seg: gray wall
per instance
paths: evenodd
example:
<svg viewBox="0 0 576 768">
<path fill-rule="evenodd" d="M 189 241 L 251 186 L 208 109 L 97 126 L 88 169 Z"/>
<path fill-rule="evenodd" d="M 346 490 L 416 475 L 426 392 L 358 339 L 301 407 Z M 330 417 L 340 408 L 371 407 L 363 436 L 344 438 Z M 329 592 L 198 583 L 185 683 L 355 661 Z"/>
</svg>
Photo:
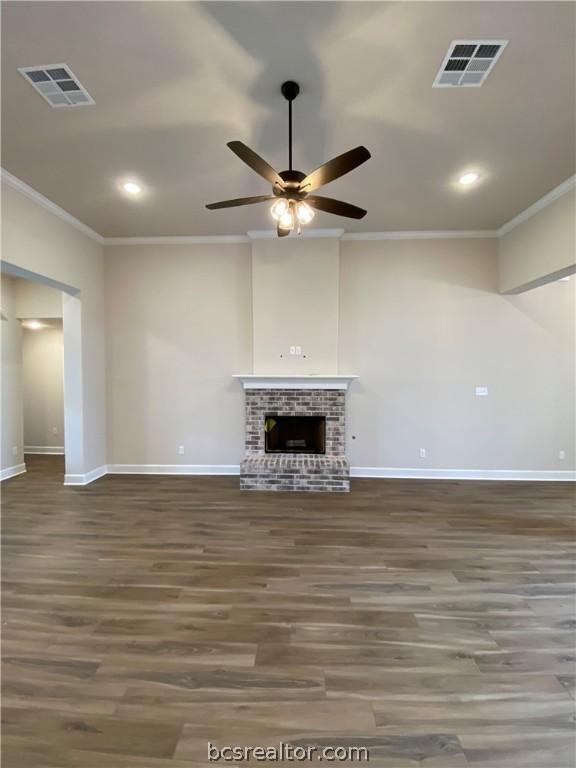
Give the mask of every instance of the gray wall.
<svg viewBox="0 0 576 768">
<path fill-rule="evenodd" d="M 576 190 L 572 189 L 524 221 L 500 238 L 499 281 L 500 291 L 508 293 L 515 293 L 546 282 L 552 277 L 576 272 Z"/>
<path fill-rule="evenodd" d="M 565 470 L 574 467 L 573 354 L 574 282 L 557 282 L 517 297 L 497 294 L 498 269 L 496 240 L 434 240 L 428 241 L 342 242 L 340 349 L 340 371 L 360 375 L 349 394 L 348 456 L 353 466 L 464 469 Z M 489 397 L 475 397 L 475 386 L 488 386 Z M 567 453 L 564 462 L 558 459 L 560 449 Z M 420 448 L 426 449 L 426 458 L 420 458 Z"/>
<path fill-rule="evenodd" d="M 269 239 L 255 240 L 252 245 L 252 270 L 254 353 L 254 370 L 263 374 L 310 374 L 335 373 L 338 363 L 339 241 L 335 238 L 274 238 Z M 290 355 L 291 346 L 300 347 L 301 355 Z"/>
<path fill-rule="evenodd" d="M 15 305 L 17 316 L 21 319 L 36 319 L 40 318 L 47 319 L 62 319 L 63 314 L 62 303 L 62 294 L 59 290 L 25 279 L 15 278 Z"/>
<path fill-rule="evenodd" d="M 244 428 L 243 393 L 231 374 L 250 371 L 252 362 L 251 305 L 251 273 L 249 244 L 213 246 L 120 247 L 106 249 L 106 294 L 109 463 L 132 464 L 238 464 L 243 450 Z M 180 445 L 184 446 L 184 455 L 177 453 Z"/>
<path fill-rule="evenodd" d="M 425 240 L 340 243 L 339 372 L 359 374 L 349 393 L 348 456 L 355 467 L 531 470 L 567 470 L 573 467 L 573 346 L 574 283 L 559 282 L 516 298 L 498 294 L 497 241 L 483 240 Z M 106 248 L 109 432 L 109 462 L 125 464 L 239 464 L 243 450 L 243 397 L 239 385 L 231 380 L 232 374 L 251 371 L 251 279 L 250 244 L 197 246 L 136 246 Z M 475 397 L 475 386 L 489 387 L 489 397 Z M 301 247 L 305 252 L 311 246 L 302 238 Z M 559 450 L 565 450 L 565 461 L 558 459 Z M 428 456 L 420 458 L 420 448 L 425 448 Z M 183 443 L 186 455 L 176 452 Z M 318 330 L 310 325 L 311 338 Z"/>
</svg>

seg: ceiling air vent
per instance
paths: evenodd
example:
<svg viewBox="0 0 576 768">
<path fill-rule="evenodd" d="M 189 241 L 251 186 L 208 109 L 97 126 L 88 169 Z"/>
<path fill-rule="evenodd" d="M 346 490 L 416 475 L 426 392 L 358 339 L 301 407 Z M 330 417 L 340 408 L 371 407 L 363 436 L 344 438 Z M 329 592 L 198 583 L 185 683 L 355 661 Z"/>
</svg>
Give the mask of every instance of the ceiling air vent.
<svg viewBox="0 0 576 768">
<path fill-rule="evenodd" d="M 90 105 L 96 103 L 65 63 L 52 65 L 19 68 L 18 70 L 42 97 L 53 107 L 74 107 Z"/>
<path fill-rule="evenodd" d="M 480 41 L 456 40 L 451 43 L 432 87 L 481 87 L 508 43 L 506 40 L 484 40 Z"/>
</svg>

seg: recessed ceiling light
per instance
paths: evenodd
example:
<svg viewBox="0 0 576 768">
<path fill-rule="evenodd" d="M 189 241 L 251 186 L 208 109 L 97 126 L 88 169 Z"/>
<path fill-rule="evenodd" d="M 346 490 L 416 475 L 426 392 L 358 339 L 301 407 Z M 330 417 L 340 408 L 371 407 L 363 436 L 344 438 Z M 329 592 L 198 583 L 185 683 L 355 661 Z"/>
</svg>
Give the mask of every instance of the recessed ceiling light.
<svg viewBox="0 0 576 768">
<path fill-rule="evenodd" d="M 39 330 L 45 327 L 44 324 L 37 320 L 29 320 L 22 323 L 25 328 L 31 330 Z"/>
<path fill-rule="evenodd" d="M 139 195 L 142 191 L 142 187 L 134 181 L 129 181 L 122 184 L 122 188 L 125 193 L 131 196 L 135 196 Z"/>
<path fill-rule="evenodd" d="M 459 183 L 464 186 L 468 186 L 473 184 L 477 182 L 480 178 L 478 172 L 467 172 L 459 177 Z"/>
</svg>

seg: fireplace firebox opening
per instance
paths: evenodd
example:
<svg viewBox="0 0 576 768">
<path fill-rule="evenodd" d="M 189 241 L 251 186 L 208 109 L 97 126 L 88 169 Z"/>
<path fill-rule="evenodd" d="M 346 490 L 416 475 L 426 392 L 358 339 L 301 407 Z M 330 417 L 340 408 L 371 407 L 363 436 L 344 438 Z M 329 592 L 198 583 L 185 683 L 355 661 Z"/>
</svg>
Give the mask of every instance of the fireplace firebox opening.
<svg viewBox="0 0 576 768">
<path fill-rule="evenodd" d="M 264 420 L 265 442 L 265 453 L 288 453 L 325 454 L 326 416 L 281 416 L 273 414 L 267 414 Z"/>
</svg>

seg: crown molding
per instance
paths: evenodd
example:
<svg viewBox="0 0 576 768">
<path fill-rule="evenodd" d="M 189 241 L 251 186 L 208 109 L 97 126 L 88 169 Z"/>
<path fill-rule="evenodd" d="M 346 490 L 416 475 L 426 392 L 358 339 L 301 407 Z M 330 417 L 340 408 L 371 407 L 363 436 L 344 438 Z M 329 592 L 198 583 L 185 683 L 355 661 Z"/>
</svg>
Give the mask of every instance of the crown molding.
<svg viewBox="0 0 576 768">
<path fill-rule="evenodd" d="M 408 230 L 404 231 L 362 232 L 347 232 L 340 238 L 344 241 L 368 241 L 401 240 L 470 239 L 490 239 L 498 237 L 498 232 L 494 230 L 451 230 L 411 231 Z"/>
<path fill-rule="evenodd" d="M 425 240 L 446 239 L 492 239 L 502 237 L 576 187 L 576 175 L 569 178 L 496 230 L 414 230 L 371 232 L 346 232 L 343 228 L 323 229 L 303 229 L 301 236 L 305 238 L 335 238 L 347 241 Z M 104 246 L 174 245 L 223 244 L 245 243 L 255 240 L 277 238 L 276 230 L 252 230 L 243 235 L 170 236 L 134 237 L 104 237 L 18 178 L 3 168 L 0 168 L 0 179 L 19 192 L 93 240 Z"/>
<path fill-rule="evenodd" d="M 186 245 L 209 244 L 226 244 L 245 243 L 250 242 L 250 238 L 246 235 L 216 235 L 212 236 L 167 236 L 145 237 L 120 237 L 104 238 L 103 243 L 107 246 L 130 246 L 153 245 Z"/>
<path fill-rule="evenodd" d="M 299 237 L 307 238 L 333 238 L 345 241 L 411 240 L 446 239 L 466 239 L 497 238 L 498 232 L 491 230 L 404 231 L 392 232 L 346 232 L 340 229 L 318 229 L 304 230 Z M 109 246 L 181 245 L 246 243 L 254 240 L 271 239 L 277 239 L 277 232 L 273 229 L 250 231 L 245 235 L 181 236 L 135 237 L 123 237 L 103 238 L 104 245 Z"/>
<path fill-rule="evenodd" d="M 345 230 L 342 228 L 335 228 L 333 229 L 303 229 L 301 234 L 297 237 L 310 238 L 339 238 L 344 234 Z M 277 239 L 277 233 L 276 229 L 271 229 L 269 230 L 256 230 L 248 231 L 247 235 L 250 240 L 271 239 Z"/>
<path fill-rule="evenodd" d="M 104 244 L 104 239 L 101 235 L 57 205 L 43 195 L 15 176 L 4 169 L 0 167 L 0 179 L 22 194 L 50 212 L 82 233 L 100 244 Z"/>
<path fill-rule="evenodd" d="M 498 230 L 498 236 L 502 237 L 533 216 L 550 205 L 558 199 L 572 190 L 576 187 L 576 175 L 573 175 L 545 195 L 506 223 Z"/>
</svg>

